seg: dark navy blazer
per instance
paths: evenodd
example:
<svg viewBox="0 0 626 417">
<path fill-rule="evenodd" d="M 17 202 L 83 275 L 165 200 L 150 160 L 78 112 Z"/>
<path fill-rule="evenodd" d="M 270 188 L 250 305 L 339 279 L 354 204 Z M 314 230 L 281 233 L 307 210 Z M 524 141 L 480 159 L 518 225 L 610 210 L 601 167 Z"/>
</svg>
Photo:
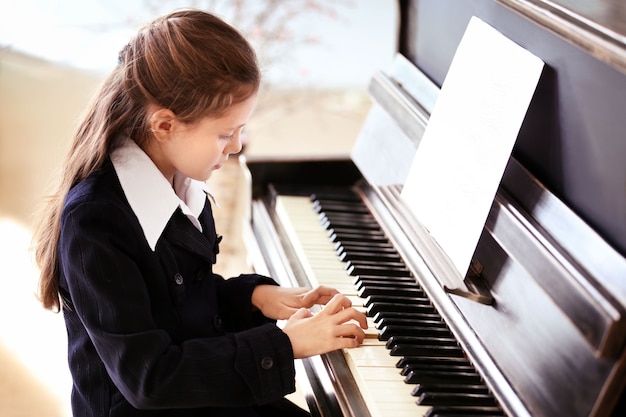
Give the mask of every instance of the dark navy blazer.
<svg viewBox="0 0 626 417">
<path fill-rule="evenodd" d="M 274 323 L 251 306 L 251 294 L 257 284 L 277 284 L 269 278 L 254 274 L 225 279 L 212 272 L 219 244 L 208 198 L 200 218 L 204 232 L 199 231 L 179 209 L 172 216 L 154 251 L 150 249 L 137 219 L 126 199 L 112 164 L 108 161 L 102 168 L 71 189 L 64 206 L 59 247 L 60 286 L 68 335 L 69 363 L 74 382 L 72 404 L 75 416 L 255 416 L 255 405 L 272 403 L 295 390 L 293 353 L 288 337 Z"/>
</svg>

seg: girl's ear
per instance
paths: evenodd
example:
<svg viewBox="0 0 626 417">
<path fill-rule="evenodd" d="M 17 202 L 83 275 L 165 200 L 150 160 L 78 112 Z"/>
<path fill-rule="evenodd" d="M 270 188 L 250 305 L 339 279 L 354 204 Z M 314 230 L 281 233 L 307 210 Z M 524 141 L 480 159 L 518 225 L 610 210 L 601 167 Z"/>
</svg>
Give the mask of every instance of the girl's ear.
<svg viewBox="0 0 626 417">
<path fill-rule="evenodd" d="M 172 132 L 174 123 L 176 122 L 176 118 L 174 114 L 170 109 L 161 108 L 152 113 L 150 120 L 150 130 L 154 135 L 157 140 L 162 141 L 167 140 Z"/>
</svg>

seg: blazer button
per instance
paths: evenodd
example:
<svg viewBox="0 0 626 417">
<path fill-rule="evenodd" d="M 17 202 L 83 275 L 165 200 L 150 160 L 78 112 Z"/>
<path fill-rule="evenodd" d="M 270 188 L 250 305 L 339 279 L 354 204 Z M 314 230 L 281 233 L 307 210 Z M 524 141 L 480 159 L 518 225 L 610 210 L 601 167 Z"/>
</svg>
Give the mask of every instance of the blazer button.
<svg viewBox="0 0 626 417">
<path fill-rule="evenodd" d="M 270 357 L 264 357 L 261 361 L 261 365 L 263 369 L 268 370 L 272 368 L 274 364 L 273 359 Z"/>
<path fill-rule="evenodd" d="M 180 273 L 176 273 L 174 277 L 174 280 L 177 285 L 179 285 L 183 284 L 184 281 L 182 275 Z"/>
<path fill-rule="evenodd" d="M 220 331 L 221 331 L 222 327 L 222 320 L 220 316 L 216 315 L 213 319 L 213 323 L 215 330 Z"/>
</svg>

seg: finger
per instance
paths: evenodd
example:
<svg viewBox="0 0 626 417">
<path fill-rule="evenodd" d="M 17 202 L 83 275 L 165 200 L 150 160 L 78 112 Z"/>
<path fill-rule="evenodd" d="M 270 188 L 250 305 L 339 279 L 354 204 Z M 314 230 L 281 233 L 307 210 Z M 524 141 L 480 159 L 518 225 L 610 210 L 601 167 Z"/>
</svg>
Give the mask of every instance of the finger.
<svg viewBox="0 0 626 417">
<path fill-rule="evenodd" d="M 298 319 L 303 319 L 308 318 L 313 316 L 313 315 L 308 309 L 304 308 L 300 308 L 290 317 L 290 319 L 292 318 L 297 320 Z"/>
<path fill-rule="evenodd" d="M 336 337 L 333 342 L 336 348 L 352 348 L 360 346 L 364 340 L 364 336 L 356 334 L 351 334 L 353 333 L 349 332 L 344 332 L 347 336 Z M 358 326 L 353 326 L 355 329 L 359 329 Z M 340 327 L 346 327 L 345 325 Z"/>
<path fill-rule="evenodd" d="M 340 293 L 337 289 L 331 287 L 325 286 L 321 286 L 317 287 L 316 290 L 320 296 L 328 297 L 329 301 L 333 296 Z"/>
<path fill-rule="evenodd" d="M 332 298 L 334 296 L 340 292 L 333 288 L 325 286 L 320 286 L 316 288 L 309 291 L 304 294 L 302 302 L 305 307 L 310 307 L 316 304 L 327 304 Z"/>
<path fill-rule="evenodd" d="M 349 298 L 344 295 L 338 293 L 338 294 L 334 295 L 330 301 L 326 305 L 322 310 L 322 312 L 328 314 L 333 315 L 342 310 L 349 308 L 352 304 Z"/>
<path fill-rule="evenodd" d="M 345 338 L 354 338 L 358 340 L 360 345 L 362 343 L 365 337 L 365 333 L 363 329 L 354 323 L 352 322 L 350 323 L 345 323 L 341 325 L 337 326 L 337 331 L 336 335 Z"/>
<path fill-rule="evenodd" d="M 347 349 L 359 347 L 362 343 L 362 340 L 359 341 L 358 339 L 354 338 L 344 337 L 346 338 L 340 338 L 340 346 L 337 348 L 343 348 Z"/>
<path fill-rule="evenodd" d="M 333 350 L 340 349 L 349 349 L 359 347 L 362 343 L 362 339 L 360 342 L 357 338 L 351 337 L 339 337 L 333 340 Z"/>
<path fill-rule="evenodd" d="M 368 329 L 367 318 L 365 314 L 353 308 L 347 308 L 339 311 L 333 315 L 335 319 L 337 324 L 345 323 L 351 321 L 356 321 L 362 329 Z"/>
</svg>

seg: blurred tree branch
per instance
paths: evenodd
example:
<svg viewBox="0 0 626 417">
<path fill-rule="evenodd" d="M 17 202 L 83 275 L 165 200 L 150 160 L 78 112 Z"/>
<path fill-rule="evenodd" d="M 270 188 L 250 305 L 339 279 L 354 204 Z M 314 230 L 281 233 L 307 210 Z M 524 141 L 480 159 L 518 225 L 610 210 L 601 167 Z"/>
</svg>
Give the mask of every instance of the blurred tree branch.
<svg viewBox="0 0 626 417">
<path fill-rule="evenodd" d="M 344 12 L 354 5 L 354 0 L 195 0 L 183 2 L 179 0 L 143 0 L 146 6 L 151 14 L 156 15 L 185 6 L 210 11 L 220 16 L 239 29 L 253 45 L 257 51 L 262 66 L 266 68 L 277 65 L 281 62 L 288 62 L 291 48 L 320 43 L 320 37 L 318 32 L 324 30 L 324 20 L 338 20 Z M 315 26 L 315 32 L 311 31 L 307 32 L 296 26 L 306 18 L 320 18 L 320 25 Z M 266 80 L 265 87 L 271 87 Z"/>
</svg>

